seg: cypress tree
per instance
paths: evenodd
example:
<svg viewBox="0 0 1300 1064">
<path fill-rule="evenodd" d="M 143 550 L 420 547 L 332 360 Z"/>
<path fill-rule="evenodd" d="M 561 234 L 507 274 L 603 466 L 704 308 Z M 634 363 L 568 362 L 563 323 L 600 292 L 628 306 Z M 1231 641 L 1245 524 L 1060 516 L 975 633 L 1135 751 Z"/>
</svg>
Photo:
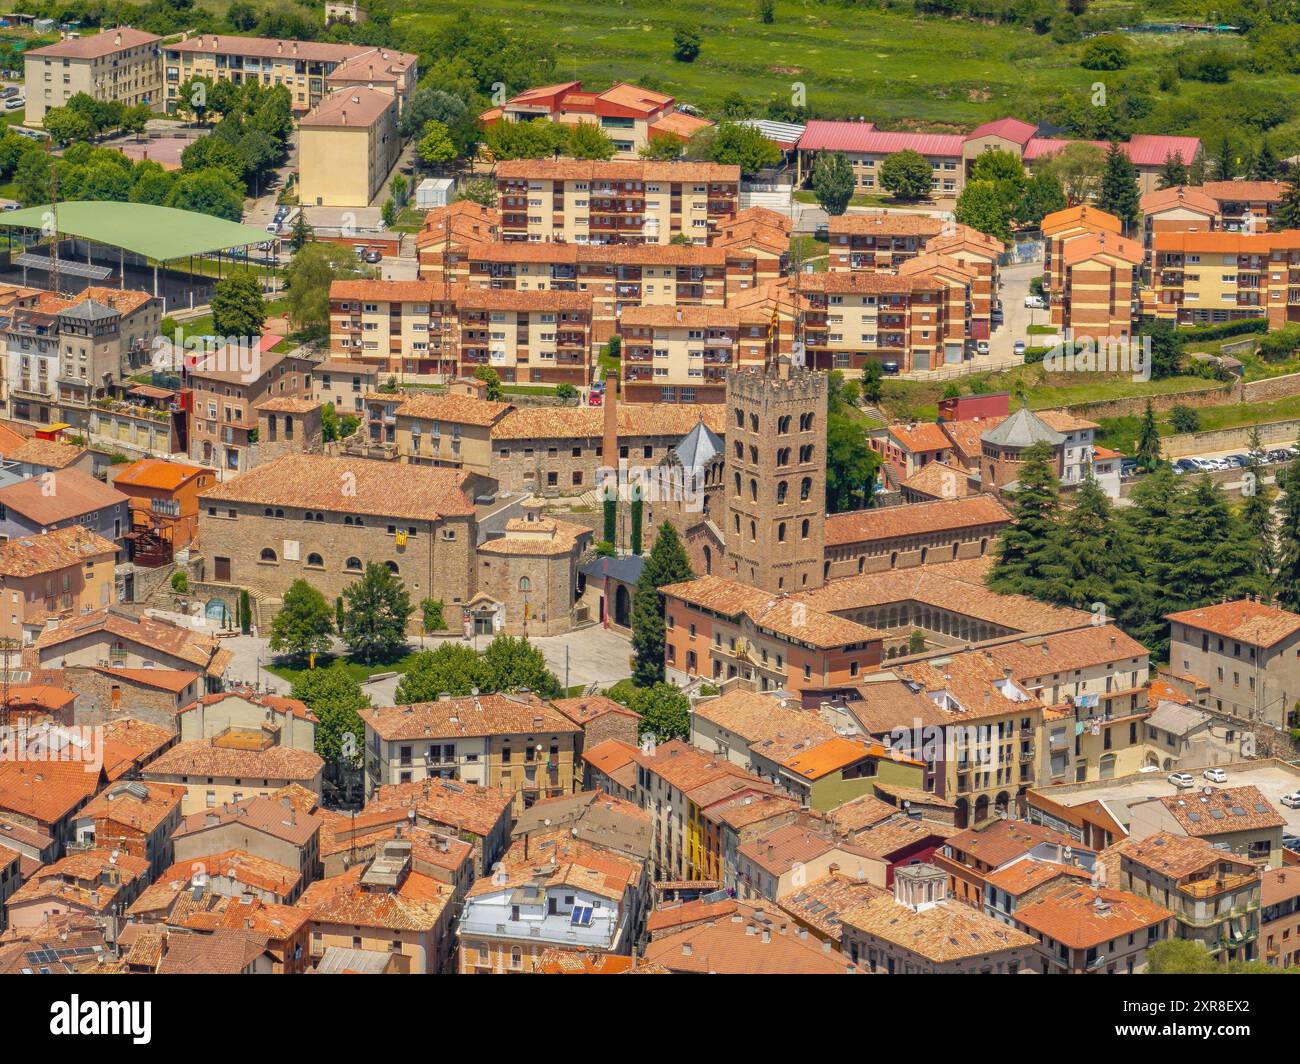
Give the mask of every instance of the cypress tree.
<svg viewBox="0 0 1300 1064">
<path fill-rule="evenodd" d="M 1263 473 L 1259 455 L 1263 449 L 1259 427 L 1254 426 L 1249 437 L 1249 450 L 1242 488 L 1243 502 L 1240 518 L 1252 534 L 1258 549 L 1255 559 L 1256 575 L 1264 586 L 1266 596 L 1272 597 L 1274 572 L 1277 567 L 1277 521 L 1273 511 L 1273 502 L 1277 492 L 1263 483 Z"/>
<path fill-rule="evenodd" d="M 684 547 L 674 525 L 666 521 L 658 533 L 655 543 L 638 579 L 633 598 L 631 623 L 634 660 L 632 680 L 637 687 L 648 687 L 664 680 L 664 650 L 665 634 L 664 605 L 659 589 L 666 585 L 692 579 L 693 575 Z"/>
<path fill-rule="evenodd" d="M 999 542 L 997 558 L 989 576 L 989 584 L 994 590 L 1044 597 L 1045 582 L 1054 555 L 1059 527 L 1059 488 L 1050 445 L 1039 441 L 1024 451 L 1017 490 L 1010 494 L 1012 522 L 1003 532 Z"/>
<path fill-rule="evenodd" d="M 1137 441 L 1136 456 L 1139 469 L 1145 472 L 1151 472 L 1159 465 L 1161 448 L 1151 400 L 1147 399 Z"/>
</svg>

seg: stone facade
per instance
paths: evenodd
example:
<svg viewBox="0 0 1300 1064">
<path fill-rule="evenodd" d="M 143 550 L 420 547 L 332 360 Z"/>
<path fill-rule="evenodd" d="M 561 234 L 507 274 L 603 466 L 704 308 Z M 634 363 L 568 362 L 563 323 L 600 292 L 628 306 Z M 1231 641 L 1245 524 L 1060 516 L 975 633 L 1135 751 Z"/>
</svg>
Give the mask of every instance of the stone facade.
<svg viewBox="0 0 1300 1064">
<path fill-rule="evenodd" d="M 203 683 L 197 676 L 188 686 L 178 692 L 143 682 L 123 674 L 108 672 L 96 667 L 68 666 L 63 671 L 63 686 L 76 695 L 75 722 L 79 725 L 99 725 L 121 716 L 127 716 L 172 730 L 176 728 L 175 714 L 180 707 L 192 701 L 202 693 Z"/>
<path fill-rule="evenodd" d="M 781 364 L 768 372 L 740 371 L 729 373 L 726 484 L 729 514 L 724 519 L 729 575 L 769 592 L 811 590 L 823 584 L 825 492 L 825 428 L 827 412 L 826 375 Z"/>
<path fill-rule="evenodd" d="M 270 599 L 281 599 L 295 579 L 306 579 L 332 602 L 359 578 L 370 561 L 386 565 L 401 577 L 414 604 L 427 597 L 442 598 L 448 625 L 460 624 L 460 607 L 473 596 L 475 527 L 473 516 L 448 516 L 429 521 L 367 517 L 357 524 L 349 513 L 323 511 L 321 521 L 305 519 L 303 510 L 271 508 L 272 516 L 266 516 L 266 506 L 224 501 L 206 504 L 200 515 L 200 536 L 206 552 L 204 579 L 246 587 Z M 421 617 L 416 609 L 410 620 L 411 631 L 418 631 Z M 395 534 L 398 529 L 406 533 L 405 545 L 399 545 Z"/>
</svg>

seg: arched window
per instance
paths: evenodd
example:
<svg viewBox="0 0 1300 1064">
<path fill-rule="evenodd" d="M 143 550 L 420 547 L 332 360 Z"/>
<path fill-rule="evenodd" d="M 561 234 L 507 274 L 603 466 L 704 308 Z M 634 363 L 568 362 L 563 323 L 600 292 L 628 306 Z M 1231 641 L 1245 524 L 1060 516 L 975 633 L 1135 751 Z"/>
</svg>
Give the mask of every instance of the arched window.
<svg viewBox="0 0 1300 1064">
<path fill-rule="evenodd" d="M 275 511 L 275 518 L 284 518 L 284 510 L 278 507 Z"/>
<path fill-rule="evenodd" d="M 778 434 L 785 434 L 789 432 L 791 419 L 789 415 L 783 415 L 778 420 Z"/>
<path fill-rule="evenodd" d="M 813 461 L 814 446 L 810 444 L 800 447 L 799 460 L 802 465 Z"/>
<path fill-rule="evenodd" d="M 744 425 L 744 415 L 741 409 L 737 408 L 735 411 L 736 424 L 737 428 L 743 429 Z"/>
<path fill-rule="evenodd" d="M 527 592 L 531 590 L 531 584 L 530 579 L 526 576 L 520 576 L 518 583 L 518 589 L 522 592 Z"/>
<path fill-rule="evenodd" d="M 804 477 L 801 482 L 800 497 L 801 501 L 806 501 L 810 496 L 812 485 L 812 479 L 809 477 Z"/>
<path fill-rule="evenodd" d="M 750 418 L 750 430 L 756 433 L 759 431 L 759 420 L 757 415 L 751 413 Z"/>
<path fill-rule="evenodd" d="M 277 562 L 277 555 L 275 551 L 269 547 L 262 549 L 260 556 L 261 561 L 266 562 Z"/>
<path fill-rule="evenodd" d="M 778 483 L 776 502 L 781 505 L 786 501 L 787 487 L 787 482 L 783 481 Z"/>
<path fill-rule="evenodd" d="M 777 537 L 778 542 L 784 542 L 786 533 L 786 522 L 779 522 L 777 529 L 778 534 Z"/>
<path fill-rule="evenodd" d="M 306 565 L 309 567 L 314 567 L 323 568 L 324 564 L 322 556 L 318 553 L 313 552 L 308 554 L 306 561 Z"/>
<path fill-rule="evenodd" d="M 785 466 L 789 464 L 790 456 L 790 448 L 780 448 L 777 453 L 777 466 Z"/>
<path fill-rule="evenodd" d="M 752 501 L 757 501 L 758 491 L 757 483 L 756 479 L 750 479 L 750 492 Z"/>
<path fill-rule="evenodd" d="M 749 532 L 751 541 L 756 541 L 756 522 L 751 519 Z"/>
<path fill-rule="evenodd" d="M 394 561 L 389 561 L 384 564 L 391 574 L 397 575 L 399 572 L 399 567 Z"/>
<path fill-rule="evenodd" d="M 801 536 L 804 540 L 808 538 L 810 531 L 810 523 L 808 519 L 804 519 L 801 524 Z"/>
<path fill-rule="evenodd" d="M 345 563 L 345 570 L 352 571 L 360 572 L 363 568 L 362 564 L 359 558 L 354 556 L 348 558 Z"/>
<path fill-rule="evenodd" d="M 741 494 L 741 476 L 739 472 L 734 473 L 734 492 L 737 496 Z"/>
<path fill-rule="evenodd" d="M 274 517 L 274 512 L 271 507 L 266 507 L 264 511 L 264 516 L 269 517 Z"/>
<path fill-rule="evenodd" d="M 750 460 L 752 464 L 758 464 L 759 460 L 759 456 L 757 447 L 751 444 L 750 449 Z"/>
</svg>

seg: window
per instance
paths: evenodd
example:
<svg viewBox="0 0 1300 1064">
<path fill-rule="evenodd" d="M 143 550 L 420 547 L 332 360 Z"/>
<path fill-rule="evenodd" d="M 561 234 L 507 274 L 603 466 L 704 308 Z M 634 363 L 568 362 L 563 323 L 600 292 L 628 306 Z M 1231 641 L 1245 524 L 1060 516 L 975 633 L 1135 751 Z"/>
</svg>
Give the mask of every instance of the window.
<svg viewBox="0 0 1300 1064">
<path fill-rule="evenodd" d="M 359 558 L 354 556 L 348 558 L 345 563 L 345 569 L 349 571 L 361 571 L 363 567 Z"/>
<path fill-rule="evenodd" d="M 308 554 L 305 564 L 309 567 L 323 568 L 324 564 L 322 556 L 318 553 L 313 553 Z"/>
<path fill-rule="evenodd" d="M 269 547 L 262 549 L 260 556 L 261 561 L 273 563 L 277 561 L 277 555 L 275 551 Z"/>
<path fill-rule="evenodd" d="M 519 591 L 524 592 L 530 591 L 531 587 L 530 579 L 526 576 L 522 576 L 519 578 L 518 587 Z"/>
<path fill-rule="evenodd" d="M 390 573 L 397 575 L 399 572 L 399 567 L 394 561 L 387 561 L 385 564 Z"/>
</svg>

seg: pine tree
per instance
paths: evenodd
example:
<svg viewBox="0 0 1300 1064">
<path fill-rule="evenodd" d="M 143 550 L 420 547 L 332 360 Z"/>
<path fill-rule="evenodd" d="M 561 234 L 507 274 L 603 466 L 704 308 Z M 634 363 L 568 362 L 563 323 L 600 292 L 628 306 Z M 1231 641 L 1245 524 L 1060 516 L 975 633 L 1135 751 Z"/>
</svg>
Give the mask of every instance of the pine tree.
<svg viewBox="0 0 1300 1064">
<path fill-rule="evenodd" d="M 1300 228 L 1300 166 L 1292 169 L 1291 175 L 1280 201 L 1274 210 L 1271 222 L 1272 229 L 1279 231 Z"/>
<path fill-rule="evenodd" d="M 1084 610 L 1095 610 L 1100 603 L 1107 621 L 1119 624 L 1126 632 L 1141 640 L 1155 635 L 1150 612 L 1151 589 L 1146 581 L 1126 532 L 1114 514 L 1111 502 L 1090 474 L 1079 487 L 1070 510 L 1063 518 L 1056 557 L 1048 568 L 1047 596 L 1054 602 Z"/>
<path fill-rule="evenodd" d="M 409 596 L 401 580 L 384 565 L 372 562 L 367 564 L 363 577 L 344 589 L 345 608 L 344 622 L 340 635 L 351 651 L 368 663 L 395 658 L 406 645 L 406 624 L 412 610 Z"/>
<path fill-rule="evenodd" d="M 1248 175 L 1252 180 L 1263 181 L 1275 181 L 1281 174 L 1281 163 L 1265 136 L 1261 142 L 1259 149 L 1252 161 Z"/>
<path fill-rule="evenodd" d="M 1151 401 L 1147 399 L 1137 441 L 1136 456 L 1139 469 L 1148 473 L 1156 469 L 1161 460 L 1161 447 Z"/>
<path fill-rule="evenodd" d="M 1188 168 L 1179 155 L 1171 151 L 1166 156 L 1158 176 L 1158 188 L 1163 189 L 1182 186 L 1188 184 L 1189 176 Z"/>
<path fill-rule="evenodd" d="M 1201 477 L 1195 485 L 1177 498 L 1167 530 L 1169 564 L 1166 582 L 1161 587 L 1169 599 L 1165 613 L 1197 607 L 1224 599 L 1236 598 L 1262 589 L 1257 576 L 1255 562 L 1259 549 L 1253 535 L 1231 511 L 1222 490 L 1207 477 Z"/>
<path fill-rule="evenodd" d="M 1121 220 L 1125 234 L 1141 215 L 1139 190 L 1136 167 L 1129 158 L 1120 148 L 1118 142 L 1112 141 L 1108 151 L 1098 199 L 1099 206 Z"/>
<path fill-rule="evenodd" d="M 1277 604 L 1283 608 L 1294 612 L 1300 610 L 1300 463 L 1292 462 L 1284 467 L 1278 478 L 1281 495 L 1279 503 L 1277 572 L 1275 582 Z"/>
<path fill-rule="evenodd" d="M 634 661 L 632 680 L 637 687 L 648 687 L 664 680 L 664 653 L 665 629 L 663 601 L 658 589 L 666 585 L 692 579 L 693 575 L 684 547 L 674 525 L 667 521 L 659 531 L 655 543 L 638 579 L 633 599 L 631 624 Z"/>
<path fill-rule="evenodd" d="M 1053 462 L 1053 453 L 1049 443 L 1039 442 L 1024 450 L 1018 489 L 1010 493 L 1012 522 L 1003 532 L 999 542 L 997 558 L 988 578 L 989 586 L 1000 592 L 1025 594 L 1045 598 L 1046 580 L 1057 546 L 1059 527 L 1059 486 Z"/>
<path fill-rule="evenodd" d="M 1264 587 L 1266 595 L 1271 598 L 1275 571 L 1277 567 L 1277 520 L 1272 507 L 1277 491 L 1263 483 L 1262 465 L 1259 457 L 1262 452 L 1262 439 L 1258 425 L 1251 428 L 1249 439 L 1249 449 L 1242 487 L 1243 503 L 1240 518 L 1254 536 L 1258 549 L 1255 560 L 1256 573 Z"/>
</svg>

